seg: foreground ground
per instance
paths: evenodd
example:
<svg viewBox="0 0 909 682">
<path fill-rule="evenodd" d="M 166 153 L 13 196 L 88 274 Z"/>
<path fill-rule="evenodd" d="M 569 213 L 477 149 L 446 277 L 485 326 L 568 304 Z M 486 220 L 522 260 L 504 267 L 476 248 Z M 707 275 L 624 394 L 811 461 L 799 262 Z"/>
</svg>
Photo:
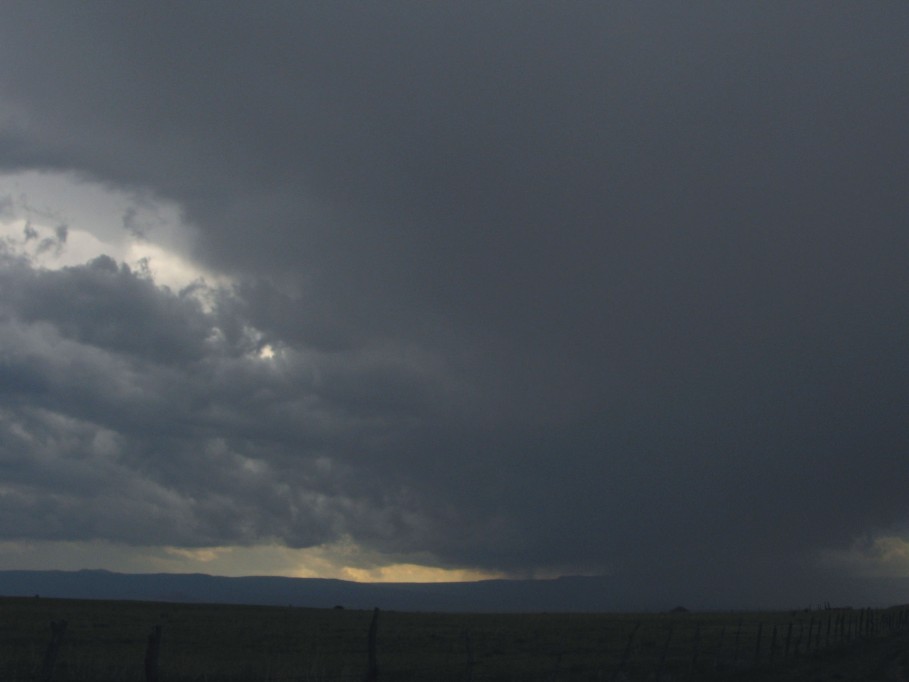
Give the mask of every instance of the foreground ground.
<svg viewBox="0 0 909 682">
<path fill-rule="evenodd" d="M 884 640 L 866 642 L 844 651 L 824 656 L 816 657 L 772 671 L 754 671 L 734 679 L 773 682 L 833 682 L 856 681 L 909 682 L 909 638 L 905 634 Z"/>
<path fill-rule="evenodd" d="M 909 665 L 909 613 L 901 608 L 879 611 L 847 610 L 717 614 L 432 614 L 379 612 L 374 651 L 379 680 L 563 681 L 612 680 L 775 680 L 780 681 L 905 680 Z M 161 627 L 160 651 L 150 663 L 162 681 L 305 680 L 363 680 L 369 666 L 369 632 L 374 612 L 334 609 L 0 598 L 0 680 L 36 680 L 49 673 L 54 680 L 146 680 L 149 634 Z M 51 623 L 67 622 L 56 656 L 51 656 Z"/>
</svg>

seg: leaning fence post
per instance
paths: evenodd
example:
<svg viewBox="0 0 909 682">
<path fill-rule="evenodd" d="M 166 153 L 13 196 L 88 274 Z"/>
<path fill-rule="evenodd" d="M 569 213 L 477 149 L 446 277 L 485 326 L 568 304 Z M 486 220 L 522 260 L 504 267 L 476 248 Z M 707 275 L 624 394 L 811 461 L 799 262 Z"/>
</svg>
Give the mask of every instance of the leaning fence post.
<svg viewBox="0 0 909 682">
<path fill-rule="evenodd" d="M 379 612 L 379 608 L 375 607 L 368 635 L 368 665 L 365 677 L 365 682 L 377 682 L 379 675 L 377 663 L 376 648 L 377 624 Z"/>
<path fill-rule="evenodd" d="M 774 661 L 777 648 L 778 631 L 777 624 L 774 624 L 772 633 L 770 649 L 769 659 L 771 666 Z"/>
<path fill-rule="evenodd" d="M 50 625 L 51 631 L 51 636 L 45 654 L 42 666 L 40 678 L 42 682 L 51 682 L 53 673 L 60 647 L 62 643 L 67 624 L 66 620 L 51 621 Z"/>
<path fill-rule="evenodd" d="M 614 674 L 612 678 L 614 682 L 619 679 L 619 676 L 623 673 L 628 661 L 629 660 L 635 635 L 641 624 L 640 622 L 637 622 L 629 635 L 627 644 L 621 661 L 619 667 Z"/>
<path fill-rule="evenodd" d="M 162 629 L 160 625 L 155 625 L 148 637 L 145 658 L 145 676 L 146 682 L 158 682 L 158 660 L 160 648 Z"/>
</svg>

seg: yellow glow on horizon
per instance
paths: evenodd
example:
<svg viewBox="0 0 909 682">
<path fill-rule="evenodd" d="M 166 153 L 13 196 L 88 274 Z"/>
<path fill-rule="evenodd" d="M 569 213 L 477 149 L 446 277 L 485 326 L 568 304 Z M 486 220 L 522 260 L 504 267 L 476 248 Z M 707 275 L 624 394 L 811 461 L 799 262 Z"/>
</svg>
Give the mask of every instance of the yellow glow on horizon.
<svg viewBox="0 0 909 682">
<path fill-rule="evenodd" d="M 471 568 L 446 568 L 423 563 L 405 562 L 367 550 L 346 539 L 338 543 L 296 549 L 278 545 L 185 547 L 161 546 L 134 547 L 103 541 L 58 541 L 0 542 L 0 569 L 40 570 L 45 569 L 70 570 L 103 568 L 108 570 L 130 573 L 158 572 L 167 573 L 202 573 L 225 576 L 282 576 L 302 578 L 325 578 L 367 583 L 395 583 L 468 582 L 513 577 L 500 572 Z"/>
<path fill-rule="evenodd" d="M 445 582 L 466 582 L 502 578 L 503 574 L 472 569 L 451 569 L 408 563 L 400 563 L 370 568 L 359 568 L 345 567 L 341 570 L 342 578 L 356 582 L 381 583 L 422 583 Z"/>
</svg>

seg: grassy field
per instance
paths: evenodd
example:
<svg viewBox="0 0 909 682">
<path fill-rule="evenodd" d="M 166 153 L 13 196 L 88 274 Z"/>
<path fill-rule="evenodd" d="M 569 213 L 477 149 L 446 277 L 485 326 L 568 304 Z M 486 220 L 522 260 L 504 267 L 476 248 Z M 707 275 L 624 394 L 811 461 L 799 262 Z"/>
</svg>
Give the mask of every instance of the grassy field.
<svg viewBox="0 0 909 682">
<path fill-rule="evenodd" d="M 657 680 L 717 679 L 782 680 L 888 679 L 901 653 L 909 650 L 906 635 L 893 634 L 906 617 L 904 610 L 874 612 L 824 611 L 788 613 L 619 615 L 611 614 L 433 614 L 380 612 L 376 650 L 381 680 L 459 680 Z M 156 624 L 163 628 L 158 670 L 162 681 L 215 680 L 362 680 L 367 667 L 367 636 L 373 612 L 331 609 L 4 598 L 0 600 L 0 680 L 34 680 L 40 677 L 52 621 L 67 620 L 67 628 L 53 672 L 53 680 L 145 680 L 144 662 L 148 636 Z"/>
</svg>

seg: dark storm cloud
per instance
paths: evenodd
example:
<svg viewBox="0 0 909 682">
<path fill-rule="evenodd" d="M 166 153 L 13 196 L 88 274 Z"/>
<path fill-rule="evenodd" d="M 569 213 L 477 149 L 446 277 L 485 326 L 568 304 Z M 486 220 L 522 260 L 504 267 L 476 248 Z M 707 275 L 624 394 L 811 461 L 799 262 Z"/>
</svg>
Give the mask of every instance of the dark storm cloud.
<svg viewBox="0 0 909 682">
<path fill-rule="evenodd" d="M 196 546 L 280 540 L 296 546 L 312 545 L 350 532 L 381 537 L 406 523 L 363 491 L 380 463 L 367 461 L 360 471 L 349 471 L 370 439 L 393 438 L 399 422 L 427 396 L 412 365 L 376 355 L 347 356 L 342 364 L 314 353 L 304 357 L 287 348 L 268 362 L 258 356 L 262 340 L 248 328 L 241 332 L 230 306 L 240 304 L 229 291 L 209 292 L 219 302 L 209 311 L 190 293 L 175 294 L 103 256 L 81 266 L 47 272 L 8 252 L 3 255 L 0 343 L 0 449 L 3 472 L 3 536 L 49 539 L 109 539 L 136 544 L 161 543 Z M 370 393 L 379 390 L 390 400 L 378 401 Z M 372 382 L 364 389 L 351 375 Z"/>
<path fill-rule="evenodd" d="M 26 276 L 10 280 L 10 291 L 25 322 L 47 321 L 55 325 L 64 336 L 112 351 L 136 355 L 145 358 L 175 362 L 184 358 L 200 359 L 205 352 L 206 335 L 210 330 L 201 322 L 198 302 L 192 298 L 162 294 L 151 281 L 137 278 L 127 266 L 119 266 L 110 257 L 100 256 L 84 266 L 67 268 L 60 271 L 29 272 Z"/>
<path fill-rule="evenodd" d="M 229 477 L 216 481 L 196 541 L 268 535 L 303 544 L 348 533 L 381 549 L 432 551 L 443 561 L 519 570 L 550 566 L 632 569 L 654 566 L 692 576 L 704 565 L 738 568 L 792 560 L 909 522 L 899 485 L 907 479 L 907 249 L 909 77 L 904 57 L 909 11 L 903 4 L 612 3 L 606 6 L 527 4 L 264 5 L 214 8 L 205 4 L 9 4 L 0 23 L 0 166 L 73 170 L 115 186 L 147 188 L 179 203 L 200 230 L 196 256 L 242 281 L 211 313 L 103 261 L 59 273 L 28 273 L 29 291 L 15 318 L 36 334 L 42 322 L 80 349 L 99 349 L 122 365 L 107 372 L 113 382 L 142 362 L 182 368 L 134 376 L 180 397 L 158 413 L 161 439 L 127 453 L 137 467 L 170 467 L 165 489 L 209 476 L 221 461 L 193 444 L 224 429 L 230 443 L 316 495 L 293 501 Z M 217 326 L 229 347 L 273 343 L 294 359 L 281 377 L 253 368 L 245 354 L 216 349 L 208 329 Z M 79 418 L 98 423 L 126 408 L 87 398 Z M 97 325 L 92 315 L 138 323 L 138 334 Z M 295 517 L 331 508 L 301 535 Z M 43 365 L 9 367 L 23 383 Z M 64 303 L 81 292 L 91 301 L 80 313 Z M 34 384 L 59 397 L 52 376 Z M 316 461 L 331 462 L 332 476 L 317 474 Z M 232 516 L 254 519 L 241 534 Z M 58 412 L 76 409 L 55 396 Z"/>
</svg>

